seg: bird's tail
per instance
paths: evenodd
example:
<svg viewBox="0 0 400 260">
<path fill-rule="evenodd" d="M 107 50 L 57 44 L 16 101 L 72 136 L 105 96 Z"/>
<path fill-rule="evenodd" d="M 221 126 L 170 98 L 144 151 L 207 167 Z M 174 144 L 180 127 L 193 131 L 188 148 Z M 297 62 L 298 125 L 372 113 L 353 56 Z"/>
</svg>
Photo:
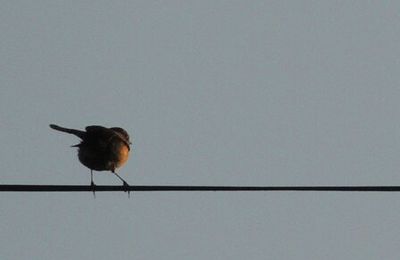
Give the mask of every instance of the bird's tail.
<svg viewBox="0 0 400 260">
<path fill-rule="evenodd" d="M 73 129 L 65 128 L 54 124 L 50 124 L 49 127 L 53 129 L 59 131 L 75 135 L 80 138 L 83 139 L 86 133 L 87 132 L 79 130 Z"/>
</svg>

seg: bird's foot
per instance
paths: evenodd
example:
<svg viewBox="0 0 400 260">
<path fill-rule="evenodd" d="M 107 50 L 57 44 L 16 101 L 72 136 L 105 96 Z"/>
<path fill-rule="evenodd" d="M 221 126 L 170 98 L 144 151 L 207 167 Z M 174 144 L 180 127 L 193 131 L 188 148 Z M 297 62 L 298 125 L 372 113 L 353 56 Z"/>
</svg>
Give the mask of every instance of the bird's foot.
<svg viewBox="0 0 400 260">
<path fill-rule="evenodd" d="M 128 198 L 130 198 L 130 186 L 127 182 L 123 181 L 123 186 L 122 184 L 125 193 L 126 191 L 128 194 Z"/>
<path fill-rule="evenodd" d="M 93 193 L 94 198 L 96 198 L 96 193 L 95 195 L 96 187 L 96 186 L 92 180 L 91 182 L 91 186 L 90 184 L 91 188 L 91 189 Z"/>
</svg>

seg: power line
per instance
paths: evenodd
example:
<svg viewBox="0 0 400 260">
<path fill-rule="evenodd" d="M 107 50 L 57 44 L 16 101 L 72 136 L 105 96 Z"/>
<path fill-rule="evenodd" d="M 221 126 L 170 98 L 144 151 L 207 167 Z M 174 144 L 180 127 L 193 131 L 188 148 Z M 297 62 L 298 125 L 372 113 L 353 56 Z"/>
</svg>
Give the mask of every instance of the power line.
<svg viewBox="0 0 400 260">
<path fill-rule="evenodd" d="M 142 185 L 122 186 L 96 185 L 94 189 L 89 185 L 26 185 L 2 184 L 0 187 L 0 192 L 92 192 L 95 190 L 96 192 L 127 191 L 137 192 L 142 191 L 152 192 L 159 191 L 332 191 L 339 192 L 337 191 L 354 192 L 400 192 L 400 186 L 196 186 L 174 185 Z"/>
</svg>

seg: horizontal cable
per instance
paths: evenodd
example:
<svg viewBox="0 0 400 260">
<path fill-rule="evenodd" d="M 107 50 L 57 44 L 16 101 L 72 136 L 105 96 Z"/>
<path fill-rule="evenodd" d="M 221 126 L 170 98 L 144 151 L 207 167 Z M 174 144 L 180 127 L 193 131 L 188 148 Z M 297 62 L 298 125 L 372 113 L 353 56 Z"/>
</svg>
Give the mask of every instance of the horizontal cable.
<svg viewBox="0 0 400 260">
<path fill-rule="evenodd" d="M 123 191 L 182 191 L 337 191 L 360 192 L 400 192 L 400 186 L 197 186 L 163 185 L 143 185 L 121 186 L 95 185 L 97 186 L 83 185 L 18 185 L 4 184 L 0 186 L 0 192 L 81 192 L 94 191 L 98 192 Z"/>
</svg>

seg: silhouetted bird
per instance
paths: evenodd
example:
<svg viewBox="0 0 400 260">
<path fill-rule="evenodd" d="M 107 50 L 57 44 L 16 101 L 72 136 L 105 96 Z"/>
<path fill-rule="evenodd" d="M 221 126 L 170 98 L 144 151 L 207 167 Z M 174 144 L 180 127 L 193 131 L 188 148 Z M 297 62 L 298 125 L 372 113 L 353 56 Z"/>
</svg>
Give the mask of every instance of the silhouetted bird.
<svg viewBox="0 0 400 260">
<path fill-rule="evenodd" d="M 93 181 L 93 170 L 98 171 L 110 171 L 118 177 L 122 181 L 124 186 L 129 186 L 126 181 L 119 176 L 115 171 L 116 169 L 120 167 L 128 160 L 131 142 L 130 142 L 128 133 L 124 129 L 117 127 L 108 128 L 101 126 L 93 125 L 95 126 L 87 126 L 84 131 L 66 128 L 51 124 L 50 127 L 55 130 L 75 135 L 82 140 L 79 144 L 71 146 L 74 147 L 78 147 L 78 157 L 80 162 L 91 170 L 91 184 L 94 190 L 95 185 Z"/>
</svg>

